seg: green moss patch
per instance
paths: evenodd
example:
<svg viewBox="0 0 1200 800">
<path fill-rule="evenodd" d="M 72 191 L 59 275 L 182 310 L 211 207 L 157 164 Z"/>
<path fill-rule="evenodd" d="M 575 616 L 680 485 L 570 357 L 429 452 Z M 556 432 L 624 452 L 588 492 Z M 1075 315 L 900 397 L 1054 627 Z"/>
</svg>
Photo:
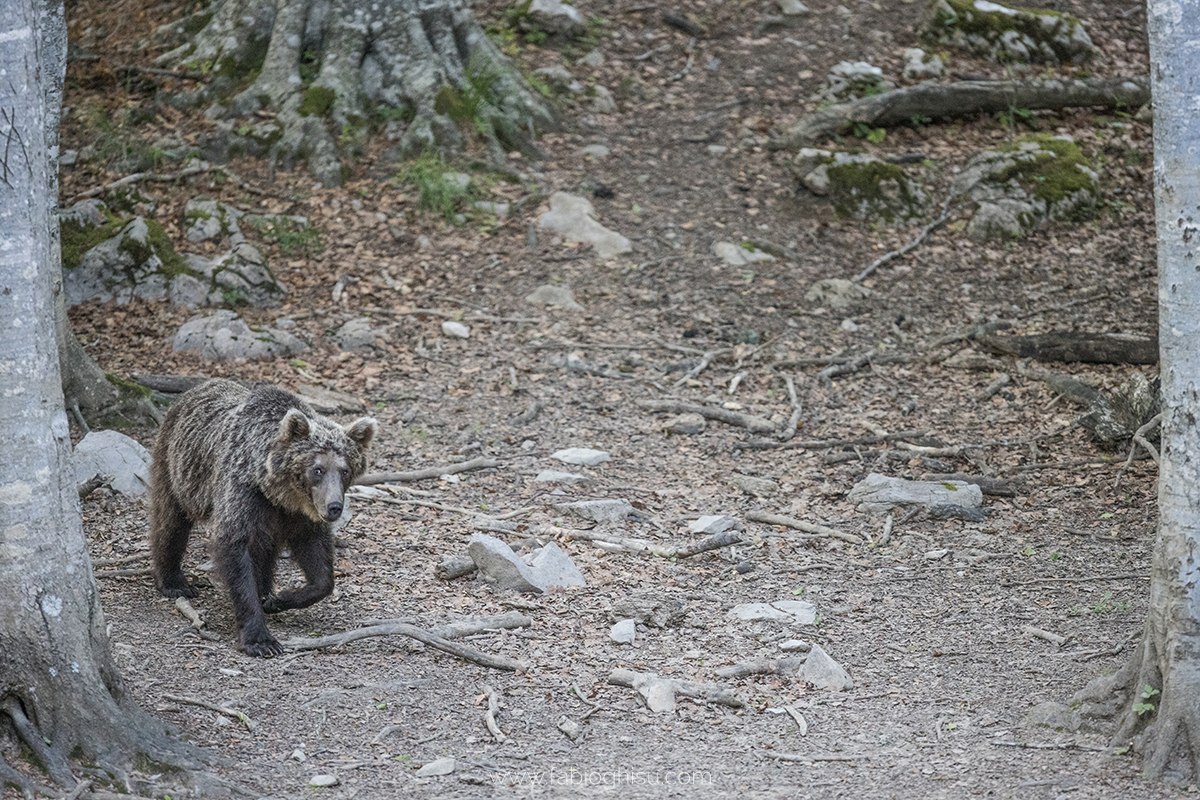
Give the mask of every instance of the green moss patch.
<svg viewBox="0 0 1200 800">
<path fill-rule="evenodd" d="M 330 112 L 336 99 L 336 93 L 332 89 L 322 86 L 313 86 L 305 91 L 297 112 L 302 116 L 324 117 Z"/>
<path fill-rule="evenodd" d="M 70 219 L 63 220 L 61 224 L 61 246 L 62 268 L 69 270 L 79 266 L 85 253 L 94 247 L 114 237 L 127 222 L 111 216 L 106 224 L 97 226 L 83 224 Z"/>
<path fill-rule="evenodd" d="M 1051 206 L 1080 191 L 1095 191 L 1094 175 L 1087 160 L 1074 142 L 1045 135 L 1035 135 L 1000 148 L 999 152 L 1015 152 L 1021 150 L 1022 143 L 1036 143 L 1040 149 L 1033 151 L 1033 157 L 1022 160 L 996 174 L 994 180 L 1001 182 L 1015 180 L 1032 195 L 1044 201 Z"/>
<path fill-rule="evenodd" d="M 920 216 L 926 204 L 926 197 L 914 191 L 903 169 L 896 165 L 874 160 L 864 163 L 847 163 L 830 165 L 827 172 L 829 181 L 828 194 L 839 216 L 861 219 L 877 216 L 889 223 L 915 216 Z"/>
</svg>

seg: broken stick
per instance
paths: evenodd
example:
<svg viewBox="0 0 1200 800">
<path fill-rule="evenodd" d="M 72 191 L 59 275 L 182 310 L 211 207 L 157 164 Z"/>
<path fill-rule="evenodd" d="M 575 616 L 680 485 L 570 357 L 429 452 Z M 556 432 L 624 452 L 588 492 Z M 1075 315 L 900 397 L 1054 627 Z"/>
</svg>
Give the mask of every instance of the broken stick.
<svg viewBox="0 0 1200 800">
<path fill-rule="evenodd" d="M 434 467 L 421 470 L 402 472 L 370 473 L 362 476 L 354 483 L 358 485 L 372 485 L 391 482 L 411 482 L 439 478 L 443 475 L 490 468 L 499 467 L 500 462 L 494 459 L 482 457 L 441 467 Z"/>
<path fill-rule="evenodd" d="M 640 673 L 629 670 L 617 668 L 612 671 L 607 680 L 608 684 L 632 688 L 636 688 L 635 684 L 639 682 L 658 680 L 670 683 L 675 693 L 682 696 L 735 708 L 742 708 L 746 704 L 731 691 L 714 685 L 669 678 L 663 678 L 652 673 Z"/>
<path fill-rule="evenodd" d="M 648 411 L 662 413 L 693 413 L 709 419 L 744 428 L 756 433 L 772 433 L 776 431 L 776 425 L 763 418 L 734 412 L 726 409 L 668 400 L 646 400 L 637 400 L 638 407 Z"/>
<path fill-rule="evenodd" d="M 863 544 L 862 538 L 854 534 L 844 532 L 821 525 L 807 522 L 784 516 L 755 511 L 751 511 L 746 516 L 747 520 L 771 525 L 789 527 L 815 536 L 837 538 L 852 544 Z"/>
</svg>

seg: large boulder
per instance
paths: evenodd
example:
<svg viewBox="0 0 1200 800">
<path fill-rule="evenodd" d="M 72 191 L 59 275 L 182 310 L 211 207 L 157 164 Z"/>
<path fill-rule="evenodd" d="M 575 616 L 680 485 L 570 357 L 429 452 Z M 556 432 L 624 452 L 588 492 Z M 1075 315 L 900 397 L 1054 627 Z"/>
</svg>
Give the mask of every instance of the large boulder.
<svg viewBox="0 0 1200 800">
<path fill-rule="evenodd" d="M 997 62 L 1018 63 L 1081 64 L 1093 56 L 1096 50 L 1081 21 L 1074 17 L 1053 10 L 1010 7 L 986 0 L 932 0 L 928 5 L 924 29 L 925 38 L 931 42 L 950 44 Z"/>
<path fill-rule="evenodd" d="M 850 62 L 844 61 L 835 65 L 827 76 L 825 85 L 817 95 L 819 101 L 834 103 L 844 102 L 866 96 L 881 94 L 896 87 L 893 83 L 885 79 L 881 69 L 866 62 Z"/>
<path fill-rule="evenodd" d="M 254 359 L 259 358 L 295 355 L 307 349 L 307 345 L 297 337 L 283 330 L 267 327 L 253 329 L 234 312 L 229 310 L 221 310 L 214 313 L 193 318 L 183 325 L 174 337 L 173 350 L 177 352 L 196 351 L 206 360 L 226 361 L 242 358 Z"/>
<path fill-rule="evenodd" d="M 105 476 L 107 485 L 114 491 L 129 497 L 143 496 L 148 492 L 150 453 L 138 442 L 115 430 L 90 431 L 75 447 L 74 456 L 77 483 L 83 483 L 98 475 Z"/>
<path fill-rule="evenodd" d="M 1032 136 L 978 153 L 955 179 L 952 191 L 967 194 L 976 205 L 975 213 L 967 228 L 968 236 L 977 241 L 1020 238 L 1030 229 L 1048 220 L 1077 221 L 1091 218 L 1098 198 L 1098 176 L 1075 143 L 1069 137 L 1043 135 Z"/>
</svg>

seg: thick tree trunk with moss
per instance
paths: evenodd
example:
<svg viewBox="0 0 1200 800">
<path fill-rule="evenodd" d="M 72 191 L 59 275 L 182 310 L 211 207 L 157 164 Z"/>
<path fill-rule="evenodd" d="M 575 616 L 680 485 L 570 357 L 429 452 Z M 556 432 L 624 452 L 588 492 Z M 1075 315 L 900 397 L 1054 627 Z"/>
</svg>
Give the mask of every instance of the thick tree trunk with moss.
<svg viewBox="0 0 1200 800">
<path fill-rule="evenodd" d="M 313 174 L 326 185 L 337 185 L 343 176 L 338 151 L 366 134 L 370 121 L 390 118 L 408 120 L 399 147 L 403 157 L 434 148 L 448 153 L 463 148 L 465 135 L 480 137 L 493 164 L 503 164 L 506 149 L 535 153 L 535 131 L 555 125 L 555 112 L 527 82 L 481 28 L 465 0 L 214 0 L 210 17 L 190 42 L 162 56 L 159 62 L 183 64 L 240 80 L 246 86 L 226 100 L 229 113 L 240 118 L 264 107 L 276 113 L 277 131 L 259 133 L 259 139 L 270 144 L 272 156 L 285 166 L 297 158 L 306 158 Z"/>
<path fill-rule="evenodd" d="M 8 445 L 0 462 L 0 785 L 16 785 L 29 797 L 34 791 L 55 794 L 11 766 L 15 757 L 28 757 L 52 782 L 68 788 L 76 784 L 69 758 L 81 758 L 94 764 L 131 792 L 137 783 L 132 771 L 140 758 L 194 767 L 193 751 L 173 742 L 127 695 L 112 658 L 83 534 L 61 384 L 55 317 L 55 294 L 61 292 L 52 237 L 51 156 L 44 130 L 56 113 L 48 113 L 38 76 L 53 70 L 54 49 L 66 41 L 46 29 L 61 25 L 62 5 L 48 0 L 8 0 L 0 5 L 0 97 L 5 113 L 0 135 L 9 145 L 0 149 L 0 302 L 0 382 L 0 436 Z"/>
<path fill-rule="evenodd" d="M 1096 680 L 1077 696 L 1088 711 L 1112 711 L 1121 716 L 1115 744 L 1135 743 L 1143 753 L 1145 773 L 1157 778 L 1168 765 L 1192 776 L 1192 783 L 1200 777 L 1200 458 L 1200 272 L 1196 247 L 1200 232 L 1200 120 L 1194 111 L 1200 103 L 1200 0 L 1176 0 L 1172 3 L 1151 3 L 1148 10 L 1154 119 L 1155 190 L 1159 273 L 1159 336 L 1163 413 L 1158 505 L 1159 523 L 1152 564 L 1149 610 L 1142 641 L 1130 662 L 1115 675 Z"/>
</svg>

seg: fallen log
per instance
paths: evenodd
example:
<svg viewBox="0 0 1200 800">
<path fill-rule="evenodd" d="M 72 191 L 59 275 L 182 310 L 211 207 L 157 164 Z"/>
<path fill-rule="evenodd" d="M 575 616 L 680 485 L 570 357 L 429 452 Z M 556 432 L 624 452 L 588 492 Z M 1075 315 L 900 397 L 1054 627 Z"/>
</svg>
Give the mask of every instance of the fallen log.
<svg viewBox="0 0 1200 800">
<path fill-rule="evenodd" d="M 990 335 L 975 336 L 974 341 L 981 347 L 997 354 L 1028 358 L 1043 362 L 1126 364 L 1153 365 L 1158 363 L 1159 349 L 1157 335 L 1139 336 L 1124 334 L 1106 334 L 1072 331 L 1013 337 Z"/>
<path fill-rule="evenodd" d="M 805 116 L 771 143 L 771 149 L 799 148 L 833 136 L 856 123 L 884 127 L 910 123 L 915 118 L 940 118 L 1006 112 L 1012 109 L 1053 110 L 1075 107 L 1095 107 L 1135 109 L 1150 102 L 1150 86 L 1148 76 L 1130 78 L 1099 78 L 1075 80 L 994 81 L 967 81 L 945 84 L 927 82 L 835 105 Z"/>
</svg>

